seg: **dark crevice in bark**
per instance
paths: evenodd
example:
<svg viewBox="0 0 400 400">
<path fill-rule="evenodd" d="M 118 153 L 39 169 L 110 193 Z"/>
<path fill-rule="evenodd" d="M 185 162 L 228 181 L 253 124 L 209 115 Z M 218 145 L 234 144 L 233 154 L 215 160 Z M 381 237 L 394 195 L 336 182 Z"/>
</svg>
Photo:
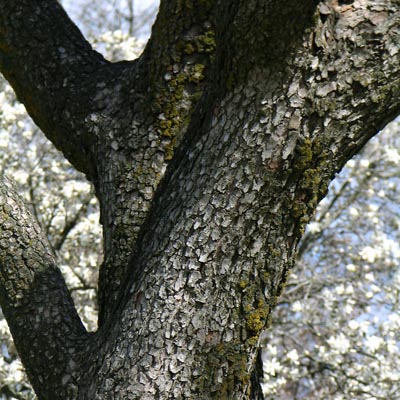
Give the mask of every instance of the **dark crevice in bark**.
<svg viewBox="0 0 400 400">
<path fill-rule="evenodd" d="M 263 370 L 262 353 L 262 349 L 260 348 L 257 353 L 257 355 L 254 368 L 253 369 L 251 376 L 251 390 L 250 399 L 248 400 L 264 400 L 263 390 L 261 385 L 263 377 Z"/>
</svg>

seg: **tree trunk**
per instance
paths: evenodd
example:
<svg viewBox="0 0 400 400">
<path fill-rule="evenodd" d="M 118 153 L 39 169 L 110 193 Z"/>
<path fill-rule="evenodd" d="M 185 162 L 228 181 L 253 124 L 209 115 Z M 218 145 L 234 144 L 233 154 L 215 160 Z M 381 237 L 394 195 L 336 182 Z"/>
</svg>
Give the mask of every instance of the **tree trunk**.
<svg viewBox="0 0 400 400">
<path fill-rule="evenodd" d="M 7 179 L 1 180 L 0 225 L 0 301 L 20 355 L 39 399 L 260 399 L 260 369 L 255 368 L 260 337 L 293 264 L 296 248 L 305 226 L 335 174 L 380 128 L 400 112 L 399 46 L 400 6 L 398 0 L 320 1 L 235 0 L 231 2 L 163 0 L 150 40 L 139 60 L 111 64 L 94 52 L 55 0 L 0 1 L 0 68 L 37 124 L 70 161 L 93 182 L 101 209 L 105 259 L 99 270 L 99 329 L 93 336 L 85 332 L 52 255 L 28 211 Z"/>
</svg>

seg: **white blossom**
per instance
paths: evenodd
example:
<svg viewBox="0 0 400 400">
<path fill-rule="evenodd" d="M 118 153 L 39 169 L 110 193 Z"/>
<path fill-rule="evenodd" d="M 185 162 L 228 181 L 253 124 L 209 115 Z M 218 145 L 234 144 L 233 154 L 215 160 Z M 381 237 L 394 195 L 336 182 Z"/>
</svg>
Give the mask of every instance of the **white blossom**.
<svg viewBox="0 0 400 400">
<path fill-rule="evenodd" d="M 367 337 L 366 342 L 365 340 L 365 345 L 369 351 L 373 352 L 374 354 L 379 347 L 383 345 L 384 341 L 382 338 L 374 335 Z"/>
<path fill-rule="evenodd" d="M 344 353 L 348 351 L 350 347 L 350 342 L 347 337 L 343 336 L 345 335 L 341 333 L 339 335 L 330 337 L 327 341 L 331 347 L 335 349 L 340 353 Z"/>
<path fill-rule="evenodd" d="M 359 327 L 359 323 L 355 320 L 350 320 L 348 324 L 349 328 L 352 330 L 357 330 Z"/>
<path fill-rule="evenodd" d="M 360 255 L 362 258 L 364 260 L 368 262 L 373 263 L 377 257 L 378 255 L 378 250 L 370 246 L 366 246 L 361 250 Z"/>
<path fill-rule="evenodd" d="M 264 371 L 266 374 L 274 376 L 282 370 L 282 366 L 278 361 L 276 357 L 273 357 L 273 358 L 265 360 L 263 363 L 263 367 Z"/>
<path fill-rule="evenodd" d="M 302 305 L 300 301 L 295 301 L 292 305 L 291 307 L 292 311 L 297 312 L 302 310 Z"/>
<path fill-rule="evenodd" d="M 348 161 L 346 165 L 348 168 L 354 168 L 355 166 L 355 161 L 356 160 L 352 159 Z"/>
<path fill-rule="evenodd" d="M 370 281 L 368 282 L 373 282 L 375 281 L 375 277 L 373 272 L 368 272 L 370 273 L 365 274 L 365 280 Z"/>
<path fill-rule="evenodd" d="M 352 264 L 348 264 L 346 267 L 347 271 L 351 272 L 355 272 L 357 269 L 356 265 L 355 265 L 351 263 Z"/>
<path fill-rule="evenodd" d="M 292 349 L 287 355 L 287 358 L 292 362 L 296 364 L 298 364 L 299 360 L 299 356 L 298 353 L 296 349 Z"/>
<path fill-rule="evenodd" d="M 395 164 L 399 164 L 400 160 L 400 155 L 396 148 L 386 148 L 386 152 L 387 160 Z"/>
<path fill-rule="evenodd" d="M 312 222 L 310 223 L 309 223 L 307 228 L 310 233 L 316 233 L 320 232 L 321 228 L 320 224 L 316 222 Z"/>
</svg>

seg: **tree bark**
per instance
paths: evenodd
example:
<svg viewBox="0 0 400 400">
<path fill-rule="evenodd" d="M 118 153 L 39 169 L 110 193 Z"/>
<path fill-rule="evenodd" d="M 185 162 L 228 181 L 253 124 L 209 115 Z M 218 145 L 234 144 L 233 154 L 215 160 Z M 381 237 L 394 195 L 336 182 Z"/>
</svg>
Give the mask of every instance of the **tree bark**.
<svg viewBox="0 0 400 400">
<path fill-rule="evenodd" d="M 139 60 L 111 64 L 94 52 L 55 0 L 21 0 L 12 3 L 0 0 L 0 68 L 37 124 L 70 161 L 93 182 L 101 206 L 105 259 L 100 268 L 99 293 L 100 316 L 98 333 L 90 336 L 84 331 L 51 254 L 10 183 L 3 179 L 1 196 L 0 299 L 24 365 L 40 399 L 229 399 L 260 398 L 259 377 L 254 367 L 261 335 L 294 261 L 296 247 L 306 224 L 335 174 L 385 124 L 400 112 L 399 36 L 400 6 L 398 0 L 341 2 L 254 0 L 228 2 L 163 0 L 150 42 Z"/>
</svg>

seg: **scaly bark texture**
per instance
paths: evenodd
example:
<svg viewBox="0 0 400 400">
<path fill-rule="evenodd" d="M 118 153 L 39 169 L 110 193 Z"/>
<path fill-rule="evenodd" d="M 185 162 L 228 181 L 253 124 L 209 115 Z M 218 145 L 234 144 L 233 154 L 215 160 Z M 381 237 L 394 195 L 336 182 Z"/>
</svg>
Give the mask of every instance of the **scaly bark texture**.
<svg viewBox="0 0 400 400">
<path fill-rule="evenodd" d="M 33 221 L 6 179 L 1 182 L 0 297 L 20 354 L 40 399 L 262 399 L 255 366 L 260 334 L 266 325 L 293 262 L 297 245 L 305 226 L 336 172 L 386 123 L 400 113 L 400 4 L 397 0 L 315 1 L 246 0 L 224 1 L 163 0 L 151 39 L 139 60 L 111 64 L 93 51 L 55 0 L 0 1 L 0 68 L 38 125 L 69 160 L 93 182 L 100 202 L 106 257 L 100 269 L 99 296 L 100 314 L 99 331 L 90 336 L 82 328 L 60 275 Z M 35 345 L 27 347 L 27 330 Z"/>
</svg>

